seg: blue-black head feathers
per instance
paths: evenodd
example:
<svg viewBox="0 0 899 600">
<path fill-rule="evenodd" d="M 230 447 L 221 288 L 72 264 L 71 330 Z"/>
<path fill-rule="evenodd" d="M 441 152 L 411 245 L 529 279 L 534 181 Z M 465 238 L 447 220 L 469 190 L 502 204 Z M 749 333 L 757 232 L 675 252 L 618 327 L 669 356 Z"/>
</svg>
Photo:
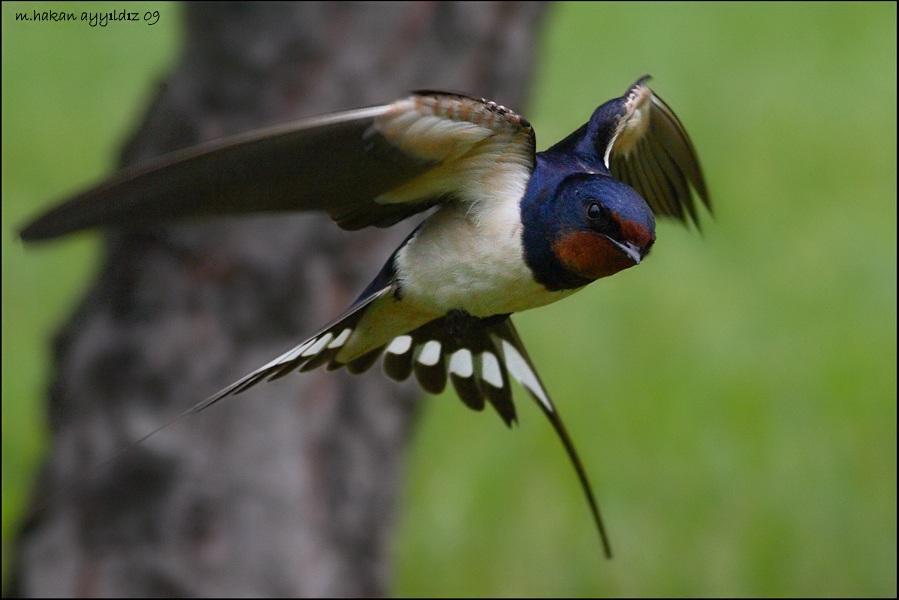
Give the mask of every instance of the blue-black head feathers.
<svg viewBox="0 0 899 600">
<path fill-rule="evenodd" d="M 532 196 L 531 201 L 522 206 L 523 234 L 526 260 L 540 283 L 550 290 L 574 289 L 639 263 L 649 251 L 655 239 L 655 222 L 653 214 L 646 202 L 632 188 L 605 175 L 581 173 L 565 177 L 555 189 L 545 189 Z"/>
</svg>

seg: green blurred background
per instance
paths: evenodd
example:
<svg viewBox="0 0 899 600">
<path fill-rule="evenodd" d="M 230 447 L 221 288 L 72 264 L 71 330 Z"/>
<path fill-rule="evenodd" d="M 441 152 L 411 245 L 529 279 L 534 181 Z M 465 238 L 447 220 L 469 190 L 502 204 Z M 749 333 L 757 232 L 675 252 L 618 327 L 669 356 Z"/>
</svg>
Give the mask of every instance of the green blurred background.
<svg viewBox="0 0 899 600">
<path fill-rule="evenodd" d="M 896 4 L 575 4 L 556 4 L 548 15 L 532 102 L 526 109 L 542 149 L 578 127 L 598 104 L 621 93 L 644 72 L 684 121 L 701 155 L 716 207 L 701 236 L 663 222 L 651 260 L 569 299 L 515 319 L 596 485 L 617 557 L 604 562 L 585 502 L 557 439 L 536 408 L 520 401 L 521 425 L 509 433 L 494 416 L 472 413 L 450 395 L 429 399 L 410 457 L 396 548 L 396 595 L 526 596 L 631 595 L 896 596 L 896 203 Z M 14 228 L 48 203 L 108 173 L 159 79 L 174 62 L 180 41 L 180 6 L 139 3 L 129 10 L 161 10 L 156 26 L 115 23 L 96 29 L 81 23 L 21 23 L 11 17 L 17 9 L 108 10 L 112 7 L 3 3 L 2 72 L 2 387 L 3 567 L 6 581 L 11 540 L 47 441 L 44 413 L 51 336 L 75 307 L 97 268 L 97 236 L 82 235 L 60 244 L 25 249 L 12 237 Z"/>
</svg>

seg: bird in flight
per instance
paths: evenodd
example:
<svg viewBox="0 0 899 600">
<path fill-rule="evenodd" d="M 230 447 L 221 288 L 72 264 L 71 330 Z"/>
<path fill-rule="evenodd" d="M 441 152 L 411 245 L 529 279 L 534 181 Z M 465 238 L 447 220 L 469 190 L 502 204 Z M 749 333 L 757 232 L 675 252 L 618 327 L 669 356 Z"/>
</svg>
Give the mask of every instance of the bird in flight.
<svg viewBox="0 0 899 600">
<path fill-rule="evenodd" d="M 341 228 L 387 227 L 429 209 L 435 209 L 398 247 L 362 294 L 336 319 L 292 349 L 196 405 L 177 418 L 198 411 L 261 382 L 322 366 L 362 373 L 383 356 L 384 373 L 399 381 L 413 375 L 427 392 L 440 393 L 449 381 L 464 404 L 478 411 L 489 403 L 508 426 L 517 420 L 510 384 L 514 378 L 534 399 L 559 436 L 579 478 L 607 556 L 611 550 L 594 494 L 570 437 L 511 320 L 510 314 L 556 302 L 584 288 L 588 283 L 641 263 L 655 242 L 655 215 L 699 225 L 694 195 L 711 211 L 710 199 L 694 147 L 676 114 L 647 87 L 643 76 L 622 95 L 601 105 L 584 125 L 547 150 L 535 153 L 535 134 L 527 119 L 496 103 L 452 93 L 421 91 L 392 103 L 293 122 L 195 146 L 122 171 L 40 216 L 19 232 L 26 243 L 96 227 L 129 227 L 156 220 L 246 213 L 311 210 L 325 211 Z"/>
</svg>

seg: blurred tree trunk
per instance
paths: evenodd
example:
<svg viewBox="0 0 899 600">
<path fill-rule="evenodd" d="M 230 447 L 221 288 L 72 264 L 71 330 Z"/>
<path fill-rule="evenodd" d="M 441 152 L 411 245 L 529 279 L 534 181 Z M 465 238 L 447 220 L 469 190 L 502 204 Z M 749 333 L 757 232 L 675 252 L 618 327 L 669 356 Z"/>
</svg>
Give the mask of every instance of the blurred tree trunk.
<svg viewBox="0 0 899 600">
<path fill-rule="evenodd" d="M 235 219 L 139 228 L 107 235 L 104 264 L 97 281 L 55 342 L 56 371 L 50 392 L 52 446 L 18 542 L 9 594 L 24 596 L 330 596 L 383 595 L 389 591 L 390 541 L 405 450 L 418 403 L 418 390 L 386 380 L 377 369 L 364 376 L 316 371 L 262 385 L 175 425 L 121 456 L 119 450 L 177 413 L 286 350 L 339 313 L 368 282 L 410 227 L 345 233 L 319 214 Z M 393 100 L 416 88 L 449 89 L 486 97 L 521 110 L 531 77 L 536 31 L 543 6 L 524 3 L 240 3 L 187 5 L 187 36 L 182 60 L 162 85 L 140 129 L 123 152 L 122 164 L 131 164 L 197 142 L 290 119 Z"/>
</svg>

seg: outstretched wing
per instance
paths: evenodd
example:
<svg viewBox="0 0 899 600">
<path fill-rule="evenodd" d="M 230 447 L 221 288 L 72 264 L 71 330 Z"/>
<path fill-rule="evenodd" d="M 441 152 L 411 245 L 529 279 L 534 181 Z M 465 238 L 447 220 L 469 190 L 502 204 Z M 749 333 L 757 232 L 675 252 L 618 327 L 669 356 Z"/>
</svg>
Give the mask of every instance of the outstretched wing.
<svg viewBox="0 0 899 600">
<path fill-rule="evenodd" d="M 690 187 L 696 192 L 707 209 L 711 210 L 709 194 L 704 180 L 696 151 L 682 123 L 666 103 L 645 85 L 650 76 L 644 76 L 635 83 L 624 96 L 612 102 L 620 114 L 608 143 L 604 150 L 604 163 L 613 176 L 635 189 L 647 202 L 656 214 L 675 218 L 683 222 L 688 218 L 698 226 L 696 210 Z"/>
<path fill-rule="evenodd" d="M 448 199 L 473 201 L 472 193 L 497 176 L 496 170 L 510 169 L 529 176 L 534 163 L 534 134 L 528 122 L 509 110 L 492 102 L 439 92 L 422 92 L 386 105 L 338 113 L 264 129 L 192 147 L 119 172 L 110 179 L 75 196 L 27 225 L 19 234 L 26 241 L 46 239 L 93 227 L 131 225 L 154 220 L 261 212 L 319 210 L 327 212 L 342 228 L 357 229 L 371 225 L 388 226 Z"/>
</svg>

